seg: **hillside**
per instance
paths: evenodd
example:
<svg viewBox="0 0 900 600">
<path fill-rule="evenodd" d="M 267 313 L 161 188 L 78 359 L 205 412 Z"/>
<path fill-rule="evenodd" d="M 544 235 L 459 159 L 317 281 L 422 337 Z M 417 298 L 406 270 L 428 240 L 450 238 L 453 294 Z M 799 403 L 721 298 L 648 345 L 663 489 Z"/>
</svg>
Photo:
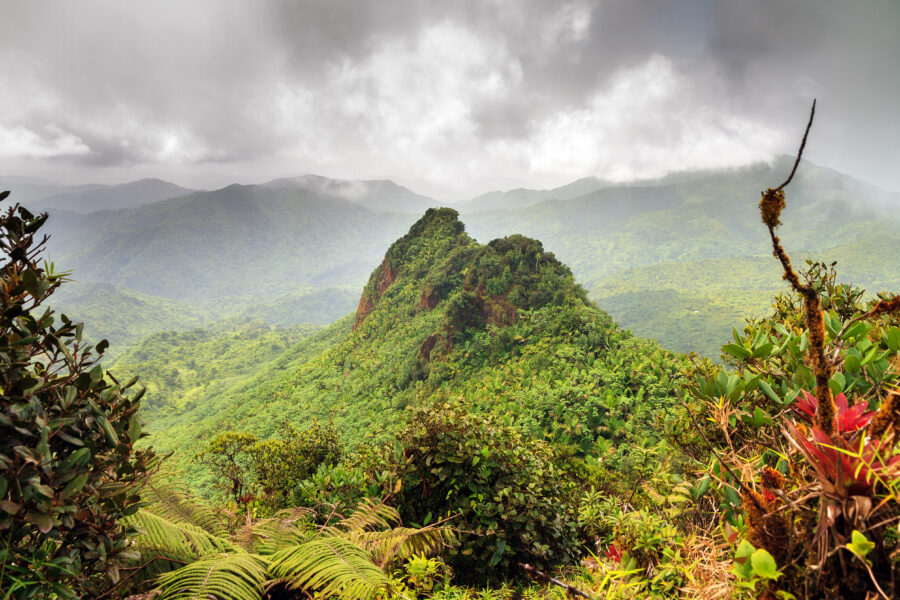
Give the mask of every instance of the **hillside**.
<svg viewBox="0 0 900 600">
<path fill-rule="evenodd" d="M 700 174 L 694 179 L 660 185 L 605 188 L 568 201 L 543 202 L 520 210 L 479 212 L 466 217 L 474 236 L 483 240 L 509 229 L 538 238 L 568 264 L 600 305 L 609 309 L 621 326 L 655 337 L 674 350 L 696 350 L 715 355 L 716 342 L 749 315 L 760 316 L 772 292 L 785 289 L 778 278 L 765 278 L 773 269 L 764 258 L 770 256 L 768 237 L 757 225 L 756 203 L 762 186 L 790 169 L 787 156 L 774 163 L 726 172 Z M 804 163 L 792 185 L 792 200 L 783 216 L 786 247 L 793 256 L 838 262 L 840 277 L 874 291 L 900 288 L 900 274 L 887 247 L 898 244 L 897 213 L 886 208 L 900 203 L 900 197 L 827 169 Z"/>
<path fill-rule="evenodd" d="M 77 188 L 50 195 L 28 204 L 33 211 L 49 211 L 64 210 L 84 214 L 105 210 L 118 210 L 135 208 L 147 204 L 188 194 L 194 191 L 159 179 L 144 179 L 123 184 L 100 186 L 91 186 L 87 189 Z"/>
<path fill-rule="evenodd" d="M 258 321 L 222 321 L 217 323 L 185 332 L 168 331 L 150 335 L 117 358 L 109 367 L 117 373 L 139 373 L 142 385 L 146 386 L 149 394 L 143 409 L 150 412 L 164 406 L 172 410 L 186 410 L 217 390 L 226 388 L 282 354 L 299 341 L 313 332 L 314 328 L 307 326 L 295 326 L 291 328 L 274 327 Z"/>
<path fill-rule="evenodd" d="M 542 190 L 536 190 L 524 188 L 518 188 L 506 191 L 491 191 L 472 199 L 455 204 L 454 208 L 465 214 L 494 210 L 510 210 L 527 207 L 544 201 L 572 199 L 592 192 L 605 187 L 609 187 L 610 183 L 591 177 L 580 179 L 560 187 Z"/>
<path fill-rule="evenodd" d="M 214 380 L 203 394 L 190 396 L 180 385 L 162 383 L 145 416 L 153 445 L 161 449 L 182 452 L 213 432 L 234 427 L 268 437 L 282 419 L 301 426 L 314 418 L 333 423 L 345 441 L 354 442 L 392 430 L 405 421 L 405 408 L 448 399 L 462 400 L 472 411 L 496 414 L 535 434 L 564 440 L 586 451 L 626 438 L 638 422 L 650 423 L 657 409 L 672 401 L 671 380 L 678 368 L 678 359 L 656 345 L 621 332 L 605 313 L 590 303 L 569 270 L 535 240 L 516 235 L 481 245 L 470 239 L 453 209 L 430 210 L 390 247 L 362 293 L 356 313 L 300 341 L 248 375 L 225 383 Z M 115 366 L 124 376 L 156 368 L 135 357 L 148 348 L 146 342 L 121 359 Z M 169 368 L 182 371 L 183 357 L 161 361 Z M 194 464 L 190 476 L 199 483 L 208 477 Z M 190 355 L 177 338 L 170 338 L 174 352 Z"/>
<path fill-rule="evenodd" d="M 436 200 L 416 193 L 389 180 L 346 180 L 332 179 L 315 175 L 305 175 L 297 177 L 276 179 L 263 185 L 268 188 L 278 190 L 304 190 L 318 194 L 340 198 L 365 207 L 374 212 L 384 212 L 420 214 L 429 208 L 440 205 Z"/>
<path fill-rule="evenodd" d="M 62 268 L 74 270 L 82 280 L 101 280 L 147 294 L 183 300 L 264 299 L 309 285 L 319 288 L 358 283 L 378 260 L 379 251 L 414 219 L 410 216 L 376 214 L 346 200 L 301 189 L 272 189 L 262 186 L 234 185 L 211 192 L 200 192 L 112 214 L 103 212 L 81 218 L 69 217 L 63 226 L 53 229 L 49 254 Z"/>
<path fill-rule="evenodd" d="M 95 342 L 106 338 L 111 345 L 108 355 L 114 355 L 122 351 L 127 345 L 158 331 L 181 330 L 193 328 L 210 321 L 214 316 L 211 312 L 173 300 L 151 296 L 109 284 L 72 281 L 52 298 L 53 309 L 72 318 L 85 322 L 85 335 Z"/>
<path fill-rule="evenodd" d="M 283 325 L 301 322 L 328 323 L 349 311 L 356 302 L 352 297 L 381 258 L 381 250 L 406 230 L 416 217 L 383 211 L 423 210 L 434 201 L 386 181 L 345 181 L 306 176 L 247 186 L 235 185 L 210 192 L 200 192 L 123 211 L 103 211 L 87 214 L 55 210 L 46 228 L 51 232 L 50 256 L 61 268 L 74 270 L 79 280 L 107 283 L 150 296 L 184 302 L 219 319 L 239 315 Z M 778 180 L 791 161 L 785 156 L 774 163 L 729 171 L 700 172 L 618 187 L 588 177 L 554 190 L 517 190 L 481 199 L 479 206 L 514 206 L 504 210 L 480 210 L 468 203 L 464 218 L 473 237 L 485 241 L 514 232 L 538 239 L 569 266 L 594 299 L 622 326 L 655 338 L 671 349 L 717 355 L 717 340 L 723 339 L 745 318 L 765 310 L 765 299 L 784 287 L 780 280 L 767 278 L 768 237 L 756 224 L 755 208 L 762 182 Z M 873 291 L 900 288 L 895 248 L 898 242 L 895 212 L 886 208 L 900 203 L 897 196 L 830 170 L 804 163 L 794 183 L 793 197 L 784 219 L 788 250 L 799 259 L 837 260 L 841 278 Z"/>
</svg>

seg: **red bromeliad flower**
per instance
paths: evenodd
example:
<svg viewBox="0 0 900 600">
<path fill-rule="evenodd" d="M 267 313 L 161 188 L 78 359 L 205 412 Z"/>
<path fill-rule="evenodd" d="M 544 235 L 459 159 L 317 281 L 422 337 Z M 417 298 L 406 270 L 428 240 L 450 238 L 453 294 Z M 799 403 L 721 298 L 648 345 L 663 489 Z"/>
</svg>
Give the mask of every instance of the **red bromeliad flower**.
<svg viewBox="0 0 900 600">
<path fill-rule="evenodd" d="M 605 556 L 616 563 L 620 563 L 622 558 L 621 554 L 617 547 L 613 544 L 609 544 L 604 552 Z"/>
<path fill-rule="evenodd" d="M 834 399 L 837 408 L 836 425 L 836 432 L 841 433 L 854 432 L 867 426 L 874 416 L 874 412 L 867 410 L 868 406 L 862 402 L 849 406 L 845 395 L 840 392 Z M 802 396 L 798 396 L 791 409 L 797 416 L 808 423 L 813 423 L 818 406 L 816 397 L 805 390 L 801 390 Z"/>
<path fill-rule="evenodd" d="M 866 438 L 865 433 L 858 440 L 850 441 L 839 435 L 830 436 L 817 426 L 810 427 L 811 439 L 791 423 L 787 423 L 787 427 L 807 461 L 815 470 L 820 481 L 829 493 L 839 493 L 843 491 L 850 495 L 871 495 L 876 478 L 885 481 L 897 480 L 900 475 L 900 455 L 892 457 L 885 462 L 886 455 L 891 454 L 891 444 L 883 442 L 881 438 Z"/>
<path fill-rule="evenodd" d="M 813 424 L 818 406 L 816 397 L 802 389 L 802 395 L 791 408 L 796 415 L 810 425 L 808 435 L 806 428 L 787 422 L 787 428 L 807 461 L 815 470 L 818 478 L 827 491 L 833 493 L 846 493 L 850 495 L 871 495 L 876 478 L 885 481 L 900 478 L 900 456 L 890 457 L 892 446 L 891 442 L 883 443 L 881 438 L 867 436 L 864 430 L 876 413 L 867 410 L 867 404 L 861 401 L 849 407 L 846 396 L 842 393 L 834 398 L 837 409 L 835 436 L 829 436 L 821 427 Z"/>
</svg>

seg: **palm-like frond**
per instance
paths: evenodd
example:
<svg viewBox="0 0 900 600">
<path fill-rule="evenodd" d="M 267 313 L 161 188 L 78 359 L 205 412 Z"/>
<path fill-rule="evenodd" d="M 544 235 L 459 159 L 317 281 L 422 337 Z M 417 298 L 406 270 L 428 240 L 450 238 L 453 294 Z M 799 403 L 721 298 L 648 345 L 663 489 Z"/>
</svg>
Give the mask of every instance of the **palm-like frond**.
<svg viewBox="0 0 900 600">
<path fill-rule="evenodd" d="M 424 553 L 429 554 L 453 539 L 452 531 L 443 525 L 416 529 L 390 526 L 401 521 L 396 509 L 368 499 L 361 502 L 352 514 L 333 525 L 320 528 L 313 540 L 309 530 L 310 510 L 297 508 L 283 511 L 270 518 L 255 521 L 248 515 L 245 524 L 229 537 L 211 534 L 206 526 L 215 529 L 222 526 L 206 505 L 178 487 L 156 484 L 145 495 L 153 504 L 128 518 L 128 524 L 138 531 L 134 545 L 141 552 L 144 565 L 140 580 L 155 576 L 161 600 L 214 599 L 221 600 L 260 600 L 267 582 L 279 582 L 288 588 L 338 597 L 342 600 L 368 600 L 390 583 L 383 569 L 390 561 Z"/>
<path fill-rule="evenodd" d="M 400 522 L 399 513 L 392 507 L 380 502 L 376 502 L 369 498 L 364 498 L 357 506 L 353 513 L 332 526 L 327 527 L 326 531 L 334 535 L 352 536 L 361 532 L 374 530 L 380 528 L 389 528 L 392 524 Z"/>
<path fill-rule="evenodd" d="M 444 546 L 452 544 L 456 538 L 453 532 L 449 527 L 438 526 L 418 529 L 399 527 L 384 531 L 363 532 L 353 536 L 349 539 L 371 553 L 376 563 L 382 567 L 395 560 L 403 560 L 415 555 L 432 555 Z"/>
<path fill-rule="evenodd" d="M 272 556 L 269 571 L 275 577 L 284 582 L 291 589 L 303 589 L 319 592 L 323 596 L 336 596 L 345 600 L 363 600 L 373 597 L 375 593 L 389 584 L 389 580 L 384 571 L 373 563 L 372 555 L 351 541 L 343 538 L 329 536 L 316 539 L 281 551 Z"/>
<path fill-rule="evenodd" d="M 243 551 L 223 538 L 215 536 L 196 526 L 186 522 L 174 523 L 163 517 L 143 509 L 125 519 L 127 525 L 136 528 L 139 533 L 135 538 L 134 546 L 144 555 L 153 553 L 180 561 L 191 561 L 207 555 L 229 552 Z"/>
<path fill-rule="evenodd" d="M 157 600 L 207 600 L 212 597 L 218 600 L 260 600 L 265 590 L 265 584 L 267 580 L 266 561 L 257 555 L 241 552 L 234 553 L 209 555 L 179 569 L 162 575 L 159 579 L 159 589 L 161 593 Z"/>
<path fill-rule="evenodd" d="M 252 524 L 242 537 L 243 542 L 248 536 L 252 544 L 252 550 L 262 555 L 269 555 L 304 542 L 310 537 L 305 526 L 314 512 L 308 509 L 302 508 L 292 508 L 280 511 L 272 517 L 260 520 Z M 245 544 L 245 549 L 249 549 Z"/>
<path fill-rule="evenodd" d="M 185 485 L 173 479 L 162 476 L 157 476 L 152 479 L 142 491 L 142 499 L 147 503 L 146 510 L 160 516 L 173 523 L 189 523 L 219 537 L 227 537 L 227 528 L 220 511 L 215 509 L 205 501 L 193 495 Z"/>
<path fill-rule="evenodd" d="M 140 569 L 131 576 L 133 584 L 140 584 L 154 579 L 161 574 L 171 571 L 202 557 L 227 552 L 241 551 L 227 540 L 210 534 L 198 527 L 186 522 L 174 523 L 156 514 L 143 509 L 124 520 L 127 526 L 137 531 L 132 547 L 140 552 L 141 556 L 134 564 Z"/>
</svg>

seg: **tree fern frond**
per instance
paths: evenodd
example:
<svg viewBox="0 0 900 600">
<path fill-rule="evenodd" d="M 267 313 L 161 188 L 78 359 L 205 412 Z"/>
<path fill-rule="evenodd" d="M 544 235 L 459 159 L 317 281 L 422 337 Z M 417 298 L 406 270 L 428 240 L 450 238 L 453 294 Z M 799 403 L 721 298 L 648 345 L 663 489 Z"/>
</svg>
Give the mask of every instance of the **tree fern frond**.
<svg viewBox="0 0 900 600">
<path fill-rule="evenodd" d="M 215 509 L 203 500 L 193 495 L 186 486 L 170 477 L 154 477 L 145 487 L 142 492 L 142 499 L 149 504 L 144 509 L 158 515 L 173 523 L 188 523 L 200 528 L 215 536 L 222 537 L 227 536 L 227 527 L 221 516 L 221 512 Z"/>
<path fill-rule="evenodd" d="M 390 583 L 385 572 L 373 563 L 371 554 L 347 539 L 336 537 L 321 537 L 319 538 L 281 551 L 272 556 L 269 571 L 271 575 L 286 583 L 290 589 L 304 589 L 321 593 L 322 596 L 336 596 L 344 600 L 365 600 L 371 598 L 376 592 Z"/>
<path fill-rule="evenodd" d="M 260 520 L 253 524 L 250 532 L 252 537 L 253 551 L 263 555 L 273 554 L 288 547 L 295 546 L 308 540 L 309 536 L 306 526 L 314 514 L 312 510 L 298 507 L 280 511 L 272 517 Z"/>
<path fill-rule="evenodd" d="M 267 576 L 265 560 L 256 555 L 241 552 L 235 553 L 209 555 L 179 569 L 160 576 L 158 589 L 161 593 L 157 600 L 207 600 L 212 597 L 218 600 L 260 600 L 265 591 Z"/>
<path fill-rule="evenodd" d="M 359 502 L 353 513 L 336 524 L 327 528 L 328 533 L 335 535 L 353 535 L 360 532 L 374 530 L 380 528 L 389 528 L 393 524 L 400 522 L 399 514 L 396 509 L 381 502 L 376 502 L 369 498 L 365 498 Z"/>
<path fill-rule="evenodd" d="M 416 529 L 401 527 L 397 527 L 386 531 L 372 532 L 362 532 L 349 539 L 355 543 L 372 553 L 374 559 L 377 564 L 384 566 L 396 559 L 402 560 L 418 554 L 430 555 L 435 553 L 441 548 L 454 542 L 455 536 L 451 528 L 443 526 Z"/>
<path fill-rule="evenodd" d="M 174 523 L 163 517 L 143 509 L 125 519 L 125 523 L 139 532 L 134 541 L 134 547 L 149 557 L 153 553 L 180 561 L 190 561 L 208 555 L 226 552 L 237 552 L 242 550 L 234 546 L 226 539 L 215 536 L 196 526 L 186 522 Z"/>
</svg>

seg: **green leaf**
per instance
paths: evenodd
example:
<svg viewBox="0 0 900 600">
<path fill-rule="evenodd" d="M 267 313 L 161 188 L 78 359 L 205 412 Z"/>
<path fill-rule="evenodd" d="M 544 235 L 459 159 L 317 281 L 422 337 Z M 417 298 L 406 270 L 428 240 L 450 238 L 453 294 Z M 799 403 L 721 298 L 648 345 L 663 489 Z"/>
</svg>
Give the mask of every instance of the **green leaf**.
<svg viewBox="0 0 900 600">
<path fill-rule="evenodd" d="M 870 541 L 859 530 L 853 530 L 850 543 L 846 544 L 846 548 L 852 552 L 863 561 L 867 561 L 866 557 L 871 550 L 875 548 L 875 543 Z"/>
<path fill-rule="evenodd" d="M 761 358 L 768 357 L 771 353 L 774 347 L 774 346 L 771 342 L 767 342 L 759 346 L 754 349 L 752 354 L 753 358 Z"/>
<path fill-rule="evenodd" d="M 90 473 L 85 473 L 72 479 L 64 488 L 61 493 L 61 498 L 66 499 L 82 490 L 88 479 Z"/>
<path fill-rule="evenodd" d="M 117 446 L 119 443 L 119 438 L 109 421 L 105 415 L 100 414 L 96 418 L 102 429 L 108 443 L 113 446 Z"/>
<path fill-rule="evenodd" d="M 723 346 L 722 349 L 725 352 L 737 358 L 741 359 L 745 359 L 751 357 L 751 352 L 743 346 L 729 343 Z"/>
<path fill-rule="evenodd" d="M 706 475 L 692 490 L 692 495 L 695 500 L 700 498 L 704 494 L 706 493 L 711 483 L 711 479 L 709 475 Z"/>
<path fill-rule="evenodd" d="M 767 579 L 777 579 L 780 575 L 777 569 L 777 565 L 775 560 L 769 552 L 761 548 L 751 554 L 750 561 L 754 573 L 758 576 Z"/>
<path fill-rule="evenodd" d="M 781 400 L 771 387 L 766 381 L 760 380 L 759 385 L 760 388 L 768 398 L 777 404 L 782 404 Z"/>
<path fill-rule="evenodd" d="M 506 540 L 500 539 L 497 544 L 496 548 L 489 561 L 489 567 L 494 567 L 501 561 L 507 547 Z"/>
<path fill-rule="evenodd" d="M 735 555 L 734 564 L 733 568 L 736 575 L 743 579 L 750 579 L 753 574 L 750 558 L 755 550 L 753 546 L 746 540 L 742 540 L 737 549 Z"/>
</svg>

